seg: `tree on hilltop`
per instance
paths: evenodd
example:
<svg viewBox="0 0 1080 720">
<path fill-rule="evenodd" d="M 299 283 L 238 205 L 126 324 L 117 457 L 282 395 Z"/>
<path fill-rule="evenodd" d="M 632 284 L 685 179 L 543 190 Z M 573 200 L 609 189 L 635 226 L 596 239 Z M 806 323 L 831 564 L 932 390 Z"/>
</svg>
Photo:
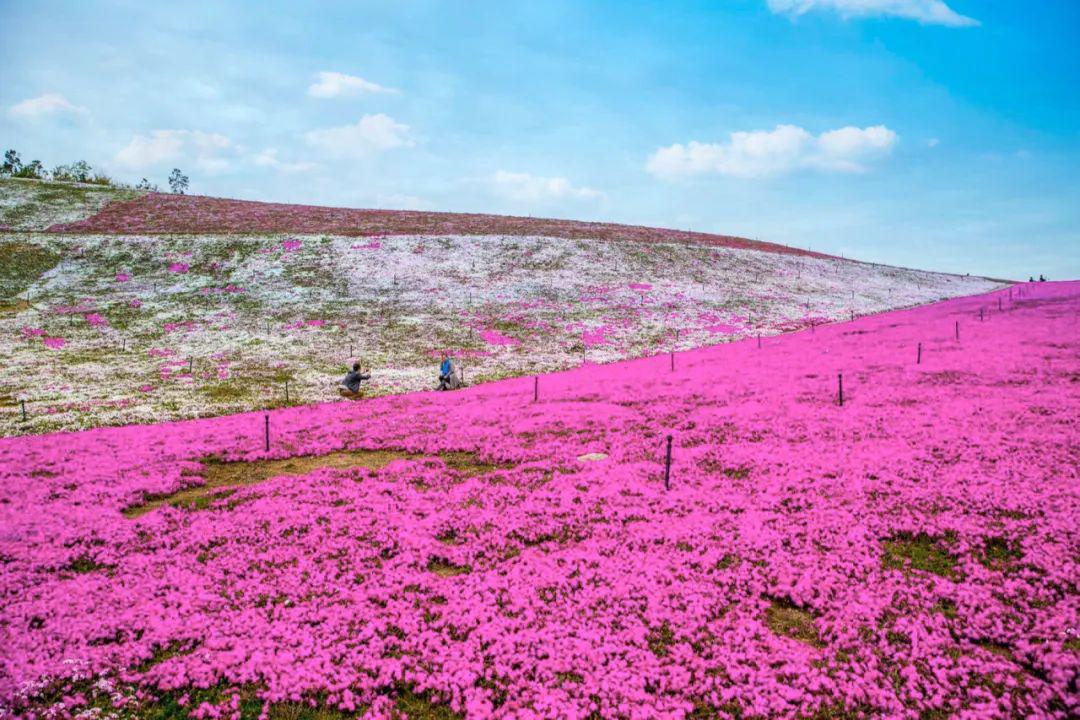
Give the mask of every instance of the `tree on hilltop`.
<svg viewBox="0 0 1080 720">
<path fill-rule="evenodd" d="M 38 160 L 32 160 L 30 163 L 23 165 L 11 174 L 15 177 L 33 179 L 43 179 L 47 176 L 47 172 L 42 163 Z"/>
<path fill-rule="evenodd" d="M 22 167 L 22 163 L 18 152 L 13 149 L 8 149 L 4 155 L 4 161 L 0 168 L 0 173 L 11 175 L 15 175 Z"/>
<path fill-rule="evenodd" d="M 168 180 L 171 191 L 176 194 L 184 194 L 189 185 L 189 180 L 188 176 L 184 175 L 179 168 L 174 168 L 169 176 Z"/>
</svg>

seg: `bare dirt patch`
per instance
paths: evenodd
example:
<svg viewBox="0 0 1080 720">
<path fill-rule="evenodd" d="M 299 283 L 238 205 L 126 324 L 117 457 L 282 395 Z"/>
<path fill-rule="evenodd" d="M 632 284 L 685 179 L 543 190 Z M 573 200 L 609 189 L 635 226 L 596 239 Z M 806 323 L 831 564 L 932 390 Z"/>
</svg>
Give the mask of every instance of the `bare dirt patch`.
<svg viewBox="0 0 1080 720">
<path fill-rule="evenodd" d="M 378 470 L 396 460 L 441 457 L 449 468 L 468 477 L 480 476 L 501 468 L 497 465 L 479 462 L 472 452 L 445 452 L 433 456 L 388 449 L 373 450 L 339 451 L 321 455 L 298 456 L 279 460 L 224 462 L 214 459 L 202 460 L 203 471 L 197 475 L 205 479 L 204 483 L 168 494 L 146 496 L 142 503 L 127 508 L 122 512 L 126 517 L 136 518 L 164 505 L 194 510 L 207 509 L 213 502 L 227 497 L 240 487 L 256 484 L 278 476 L 301 476 L 320 469 L 342 469 L 363 468 Z"/>
</svg>

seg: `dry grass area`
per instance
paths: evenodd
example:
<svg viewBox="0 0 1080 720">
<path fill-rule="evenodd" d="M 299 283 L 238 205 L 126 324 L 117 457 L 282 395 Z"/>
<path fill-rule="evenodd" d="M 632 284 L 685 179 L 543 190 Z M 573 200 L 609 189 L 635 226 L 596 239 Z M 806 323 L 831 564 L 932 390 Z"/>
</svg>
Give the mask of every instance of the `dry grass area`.
<svg viewBox="0 0 1080 720">
<path fill-rule="evenodd" d="M 198 476 L 206 482 L 165 495 L 147 496 L 142 503 L 126 508 L 123 512 L 127 518 L 136 518 L 165 505 L 188 509 L 205 509 L 213 502 L 232 494 L 232 489 L 255 484 L 280 476 L 302 476 L 319 469 L 345 469 L 362 468 L 377 470 L 396 460 L 407 459 L 415 460 L 430 456 L 391 449 L 371 450 L 339 451 L 321 455 L 299 456 L 277 460 L 225 462 L 214 459 L 202 460 L 203 471 Z M 439 457 L 453 470 L 468 477 L 486 474 L 498 469 L 498 465 L 479 462 L 474 454 L 469 452 L 444 452 L 431 457 Z"/>
<path fill-rule="evenodd" d="M 0 316 L 15 316 L 20 312 L 31 307 L 30 303 L 23 299 L 17 299 L 13 300 L 0 300 Z"/>
<path fill-rule="evenodd" d="M 771 605 L 766 612 L 766 623 L 773 632 L 779 635 L 792 638 L 815 647 L 824 647 L 820 638 L 811 613 L 796 606 L 786 599 L 773 599 Z"/>
</svg>

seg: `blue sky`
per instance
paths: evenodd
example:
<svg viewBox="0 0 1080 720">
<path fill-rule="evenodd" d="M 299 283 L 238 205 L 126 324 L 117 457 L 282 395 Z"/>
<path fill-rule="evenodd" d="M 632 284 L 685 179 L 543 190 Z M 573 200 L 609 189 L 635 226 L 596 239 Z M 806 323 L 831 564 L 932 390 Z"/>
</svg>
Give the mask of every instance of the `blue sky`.
<svg viewBox="0 0 1080 720">
<path fill-rule="evenodd" d="M 1072 0 L 729 0 L 722 2 L 276 2 L 249 3 L 0 2 L 0 143 L 51 166 L 81 158 L 127 182 L 146 177 L 163 186 L 172 166 L 191 176 L 191 193 L 332 205 L 478 211 L 617 221 L 736 234 L 892 264 L 1015 278 L 1042 272 L 1053 278 L 1080 277 L 1080 6 Z"/>
</svg>

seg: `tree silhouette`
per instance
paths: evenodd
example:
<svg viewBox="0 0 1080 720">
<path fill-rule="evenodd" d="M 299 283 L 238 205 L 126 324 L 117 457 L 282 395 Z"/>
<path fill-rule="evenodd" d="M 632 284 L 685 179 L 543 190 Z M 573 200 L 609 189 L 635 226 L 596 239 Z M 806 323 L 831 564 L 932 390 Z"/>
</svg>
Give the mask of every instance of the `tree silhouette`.
<svg viewBox="0 0 1080 720">
<path fill-rule="evenodd" d="M 13 149 L 8 149 L 4 155 L 4 161 L 0 168 L 0 172 L 6 174 L 13 175 L 22 168 L 22 163 L 17 151 Z"/>
<path fill-rule="evenodd" d="M 176 194 L 184 194 L 189 185 L 189 178 L 181 172 L 180 168 L 174 168 L 169 176 L 168 180 L 171 191 Z"/>
</svg>

